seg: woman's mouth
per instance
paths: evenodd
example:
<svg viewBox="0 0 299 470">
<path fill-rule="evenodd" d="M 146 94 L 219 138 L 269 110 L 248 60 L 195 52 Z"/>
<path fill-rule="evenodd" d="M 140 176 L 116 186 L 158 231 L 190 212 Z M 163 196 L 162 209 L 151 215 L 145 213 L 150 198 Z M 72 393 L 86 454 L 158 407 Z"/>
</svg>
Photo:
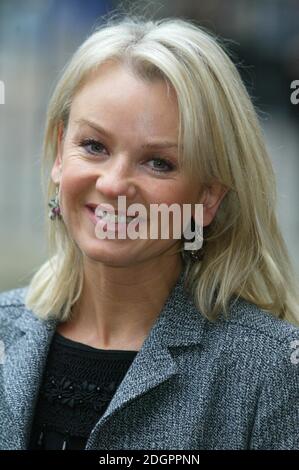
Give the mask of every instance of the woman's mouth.
<svg viewBox="0 0 299 470">
<path fill-rule="evenodd" d="M 134 220 L 139 222 L 142 220 L 138 216 L 138 214 L 134 216 L 127 216 L 123 214 L 117 214 L 109 212 L 99 208 L 87 205 L 86 208 L 88 212 L 89 218 L 96 224 L 100 223 L 107 226 L 107 228 L 115 227 L 116 228 L 122 226 L 127 226 L 130 222 Z"/>
<path fill-rule="evenodd" d="M 95 211 L 95 216 L 100 220 L 104 220 L 109 223 L 128 223 L 136 218 L 136 217 L 121 215 L 114 214 L 104 210 L 99 210 Z"/>
</svg>

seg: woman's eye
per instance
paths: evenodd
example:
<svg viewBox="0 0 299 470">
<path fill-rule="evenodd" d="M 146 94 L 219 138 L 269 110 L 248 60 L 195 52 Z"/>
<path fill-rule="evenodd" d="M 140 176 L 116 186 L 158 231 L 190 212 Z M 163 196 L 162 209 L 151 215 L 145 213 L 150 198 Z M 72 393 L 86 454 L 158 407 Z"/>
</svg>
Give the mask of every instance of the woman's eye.
<svg viewBox="0 0 299 470">
<path fill-rule="evenodd" d="M 102 153 L 102 150 L 105 149 L 105 146 L 100 142 L 93 139 L 86 139 L 82 141 L 81 141 L 79 145 L 85 149 L 88 153 L 93 154 L 97 154 Z"/>
<path fill-rule="evenodd" d="M 153 171 L 159 173 L 171 171 L 174 169 L 174 165 L 170 162 L 164 159 L 160 158 L 156 158 L 149 160 L 152 162 L 156 162 L 156 165 L 153 167 L 152 168 Z"/>
<path fill-rule="evenodd" d="M 92 139 L 83 139 L 78 145 L 83 148 L 90 154 L 97 155 L 104 152 L 102 151 L 107 148 L 100 142 L 96 140 Z M 151 170 L 156 173 L 164 173 L 169 172 L 174 170 L 174 165 L 169 161 L 165 159 L 161 158 L 154 158 L 148 161 L 150 162 L 154 162 L 154 166 L 151 166 Z"/>
</svg>

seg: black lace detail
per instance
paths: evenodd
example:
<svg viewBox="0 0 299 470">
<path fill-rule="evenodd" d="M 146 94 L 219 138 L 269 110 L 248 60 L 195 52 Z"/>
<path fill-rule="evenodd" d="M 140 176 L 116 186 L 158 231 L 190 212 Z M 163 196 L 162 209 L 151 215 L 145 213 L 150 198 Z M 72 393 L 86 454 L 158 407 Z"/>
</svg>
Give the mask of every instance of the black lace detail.
<svg viewBox="0 0 299 470">
<path fill-rule="evenodd" d="M 63 339 L 55 335 L 51 344 L 35 410 L 29 445 L 29 449 L 83 449 L 92 429 L 105 412 L 137 353 L 136 351 L 127 352 L 96 350 L 74 342 Z"/>
<path fill-rule="evenodd" d="M 59 403 L 67 406 L 71 408 L 85 407 L 86 405 L 96 411 L 101 411 L 103 407 L 107 405 L 111 400 L 119 383 L 112 381 L 107 384 L 100 386 L 96 384 L 85 381 L 82 383 L 76 383 L 72 381 L 67 377 L 59 378 L 51 375 L 44 385 L 43 394 L 50 403 Z"/>
</svg>

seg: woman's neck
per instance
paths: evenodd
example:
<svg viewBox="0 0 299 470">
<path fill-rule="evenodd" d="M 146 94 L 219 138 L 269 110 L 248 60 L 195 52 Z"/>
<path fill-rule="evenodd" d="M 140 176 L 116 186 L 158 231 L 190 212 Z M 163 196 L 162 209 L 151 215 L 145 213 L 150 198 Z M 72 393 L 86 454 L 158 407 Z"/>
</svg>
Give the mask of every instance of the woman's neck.
<svg viewBox="0 0 299 470">
<path fill-rule="evenodd" d="M 167 265 L 152 266 L 151 270 L 115 268 L 105 266 L 86 263 L 84 269 L 84 284 L 80 298 L 73 307 L 71 318 L 66 322 L 59 325 L 58 329 L 59 333 L 71 339 L 102 349 L 114 349 L 139 350 L 142 345 L 165 303 L 182 270 L 182 260 L 172 257 L 174 262 Z"/>
</svg>

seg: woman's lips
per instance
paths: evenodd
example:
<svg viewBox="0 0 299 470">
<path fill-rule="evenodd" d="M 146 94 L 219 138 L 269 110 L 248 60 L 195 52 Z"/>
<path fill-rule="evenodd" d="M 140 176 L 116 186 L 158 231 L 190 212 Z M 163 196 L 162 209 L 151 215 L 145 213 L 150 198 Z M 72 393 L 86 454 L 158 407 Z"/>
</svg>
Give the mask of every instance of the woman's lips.
<svg viewBox="0 0 299 470">
<path fill-rule="evenodd" d="M 106 213 L 114 215 L 117 215 L 130 217 L 134 217 L 138 216 L 139 220 L 144 220 L 144 218 L 140 217 L 139 216 L 139 212 L 137 211 L 131 214 L 121 211 L 111 208 L 110 204 L 109 207 L 102 204 L 97 205 L 93 203 L 89 203 L 84 206 L 86 207 L 93 211 L 96 215 L 100 215 L 105 212 Z"/>
</svg>

